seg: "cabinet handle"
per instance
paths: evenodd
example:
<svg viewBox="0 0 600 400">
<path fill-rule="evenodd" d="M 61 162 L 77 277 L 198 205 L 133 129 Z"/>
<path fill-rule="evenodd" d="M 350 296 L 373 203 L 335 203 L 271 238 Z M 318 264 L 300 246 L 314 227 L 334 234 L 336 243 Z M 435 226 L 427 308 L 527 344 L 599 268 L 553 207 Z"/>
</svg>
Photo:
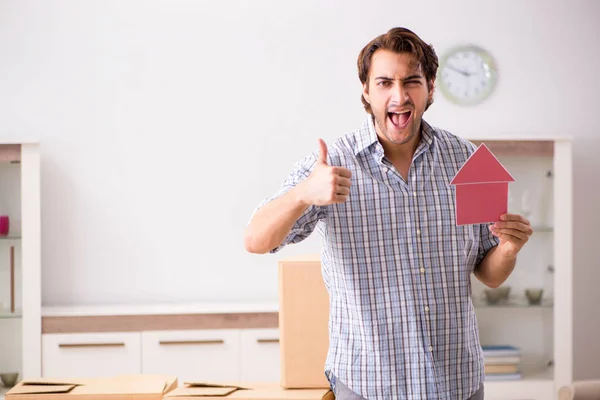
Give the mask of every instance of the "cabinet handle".
<svg viewBox="0 0 600 400">
<path fill-rule="evenodd" d="M 257 343 L 279 343 L 279 339 L 277 338 L 269 338 L 271 339 L 265 338 L 259 338 L 258 340 L 257 338 Z"/>
<path fill-rule="evenodd" d="M 126 343 L 120 342 L 115 342 L 113 343 L 62 343 L 58 344 L 59 349 L 60 348 L 79 348 L 100 347 L 124 347 Z"/>
<path fill-rule="evenodd" d="M 175 340 L 171 341 L 167 340 L 165 341 L 159 341 L 159 345 L 199 345 L 220 344 L 225 344 L 224 340 Z"/>
</svg>

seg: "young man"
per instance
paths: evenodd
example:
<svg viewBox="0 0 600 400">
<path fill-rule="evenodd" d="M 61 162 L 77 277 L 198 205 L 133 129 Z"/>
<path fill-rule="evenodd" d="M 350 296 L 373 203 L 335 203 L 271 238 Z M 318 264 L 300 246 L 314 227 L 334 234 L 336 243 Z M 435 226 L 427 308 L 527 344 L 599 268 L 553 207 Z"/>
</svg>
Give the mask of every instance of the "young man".
<svg viewBox="0 0 600 400">
<path fill-rule="evenodd" d="M 298 163 L 277 194 L 261 203 L 248 225 L 245 237 L 245 248 L 252 253 L 276 252 L 284 246 L 306 239 L 316 227 L 323 237 L 322 264 L 324 279 L 330 295 L 330 343 L 325 372 L 338 399 L 483 399 L 484 366 L 476 318 L 471 300 L 470 273 L 488 286 L 496 287 L 506 280 L 514 268 L 517 254 L 533 233 L 528 220 L 519 215 L 507 214 L 493 224 L 456 226 L 454 189 L 449 182 L 474 150 L 474 145 L 444 130 L 432 127 L 421 118 L 432 102 L 438 62 L 434 49 L 408 29 L 395 28 L 368 43 L 358 56 L 358 73 L 363 86 L 362 101 L 368 116 L 360 129 L 339 139 L 329 147 L 320 139 L 318 150 Z"/>
</svg>

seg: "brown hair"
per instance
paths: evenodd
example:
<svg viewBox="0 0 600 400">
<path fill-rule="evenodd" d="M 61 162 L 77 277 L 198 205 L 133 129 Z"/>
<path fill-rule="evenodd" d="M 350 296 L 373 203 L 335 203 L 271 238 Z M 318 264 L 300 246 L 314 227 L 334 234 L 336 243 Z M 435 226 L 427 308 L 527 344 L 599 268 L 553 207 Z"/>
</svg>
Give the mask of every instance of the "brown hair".
<svg viewBox="0 0 600 400">
<path fill-rule="evenodd" d="M 427 83 L 428 89 L 430 89 L 436 76 L 438 65 L 438 58 L 432 46 L 427 44 L 418 35 L 406 28 L 399 27 L 391 29 L 386 33 L 379 36 L 374 39 L 363 48 L 360 53 L 357 60 L 359 78 L 362 84 L 368 84 L 368 80 L 371 66 L 372 58 L 375 52 L 380 49 L 392 51 L 398 53 L 409 53 L 413 55 L 424 73 Z M 365 109 L 370 114 L 372 114 L 372 110 L 369 104 L 361 93 L 361 99 Z M 433 103 L 433 99 L 429 99 L 425 110 Z"/>
</svg>

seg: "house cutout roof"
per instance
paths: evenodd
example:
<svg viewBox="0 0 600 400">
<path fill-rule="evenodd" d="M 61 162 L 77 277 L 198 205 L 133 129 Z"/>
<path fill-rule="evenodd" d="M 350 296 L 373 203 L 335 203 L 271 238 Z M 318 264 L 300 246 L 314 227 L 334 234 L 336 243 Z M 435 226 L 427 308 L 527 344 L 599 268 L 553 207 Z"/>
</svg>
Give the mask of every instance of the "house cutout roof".
<svg viewBox="0 0 600 400">
<path fill-rule="evenodd" d="M 512 182 L 515 180 L 506 169 L 483 142 L 470 157 L 466 161 L 453 178 L 450 184 L 457 185 L 479 183 Z"/>
</svg>

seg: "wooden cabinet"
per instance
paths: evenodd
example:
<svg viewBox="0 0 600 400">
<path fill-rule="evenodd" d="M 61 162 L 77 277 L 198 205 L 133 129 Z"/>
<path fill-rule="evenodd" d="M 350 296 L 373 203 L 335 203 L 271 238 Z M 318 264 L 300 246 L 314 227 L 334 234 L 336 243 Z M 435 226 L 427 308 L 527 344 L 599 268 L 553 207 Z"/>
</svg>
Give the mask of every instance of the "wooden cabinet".
<svg viewBox="0 0 600 400">
<path fill-rule="evenodd" d="M 192 380 L 216 381 L 279 382 L 280 374 L 279 331 L 275 328 L 267 329 L 215 329 L 193 330 L 171 330 L 128 332 L 51 334 L 42 335 L 43 377 L 88 377 L 135 373 L 177 375 L 180 383 Z"/>
<path fill-rule="evenodd" d="M 77 378 L 111 376 L 121 374 L 132 374 L 141 373 L 141 341 L 139 332 L 121 333 L 46 334 L 42 337 L 43 376 L 55 378 Z"/>
</svg>

